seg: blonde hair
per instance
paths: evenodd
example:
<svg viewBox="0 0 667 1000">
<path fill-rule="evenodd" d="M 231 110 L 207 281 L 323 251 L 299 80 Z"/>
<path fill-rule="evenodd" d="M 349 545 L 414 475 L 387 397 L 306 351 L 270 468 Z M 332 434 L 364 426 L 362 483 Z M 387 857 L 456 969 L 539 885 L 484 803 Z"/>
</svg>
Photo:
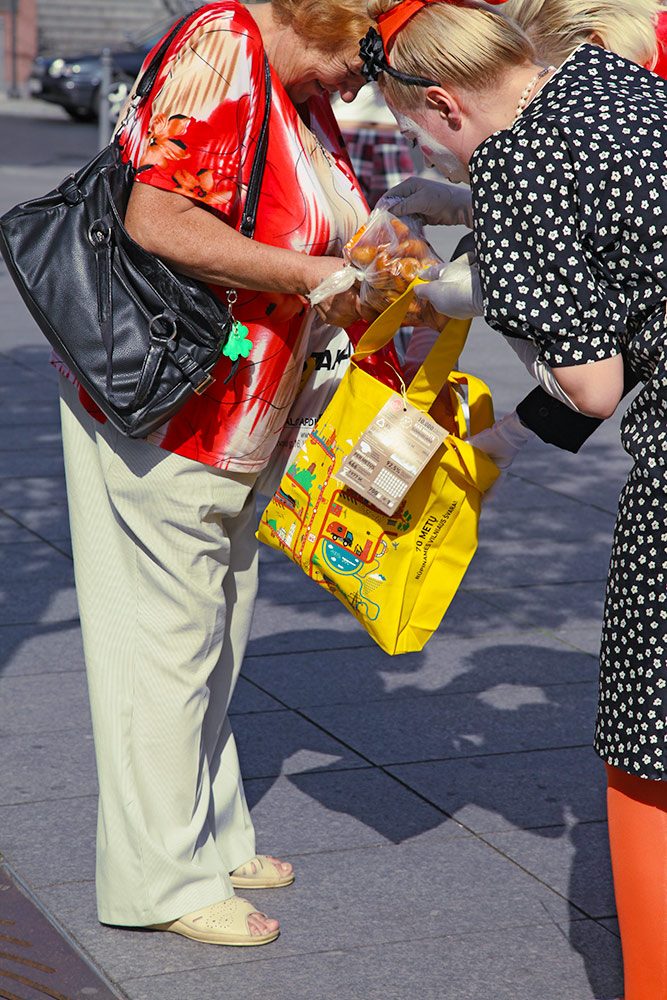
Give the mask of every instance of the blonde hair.
<svg viewBox="0 0 667 1000">
<path fill-rule="evenodd" d="M 656 21 L 659 13 L 665 9 L 662 0 L 508 0 L 503 8 L 523 29 L 533 41 L 540 57 L 558 65 L 580 44 L 591 41 L 591 36 L 597 35 L 605 48 L 640 64 L 652 67 L 657 59 Z"/>
<path fill-rule="evenodd" d="M 456 5 L 444 2 L 428 5 L 411 18 L 397 35 L 388 55 L 391 67 L 404 73 L 471 90 L 481 90 L 492 86 L 510 67 L 530 64 L 535 58 L 534 46 L 517 25 L 498 10 L 470 0 L 460 0 Z M 419 105 L 424 99 L 424 88 L 403 84 L 384 72 L 378 79 L 383 95 L 393 106 L 408 109 Z M 396 6 L 403 0 L 369 0 L 368 9 L 373 20 Z"/>
<path fill-rule="evenodd" d="M 273 12 L 277 20 L 289 26 L 307 42 L 327 51 L 334 51 L 344 44 L 350 42 L 358 42 L 366 33 L 371 24 L 367 9 L 367 0 L 272 0 L 271 4 Z"/>
</svg>

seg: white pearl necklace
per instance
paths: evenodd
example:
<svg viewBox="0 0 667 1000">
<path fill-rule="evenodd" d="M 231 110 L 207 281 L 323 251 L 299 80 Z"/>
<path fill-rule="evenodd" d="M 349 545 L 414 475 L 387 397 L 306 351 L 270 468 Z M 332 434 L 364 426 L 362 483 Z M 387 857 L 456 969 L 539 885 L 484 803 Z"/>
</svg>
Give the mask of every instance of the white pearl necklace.
<svg viewBox="0 0 667 1000">
<path fill-rule="evenodd" d="M 556 69 L 552 64 L 542 69 L 539 73 L 534 76 L 523 91 L 520 97 L 515 114 L 515 120 L 520 116 L 527 106 L 535 88 L 541 79 L 548 74 Z"/>
</svg>

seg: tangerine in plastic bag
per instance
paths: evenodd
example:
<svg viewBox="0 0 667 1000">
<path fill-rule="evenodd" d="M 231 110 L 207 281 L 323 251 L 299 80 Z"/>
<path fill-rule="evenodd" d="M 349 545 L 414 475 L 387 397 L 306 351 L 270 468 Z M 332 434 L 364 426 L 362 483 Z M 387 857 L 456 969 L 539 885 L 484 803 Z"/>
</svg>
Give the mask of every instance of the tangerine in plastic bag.
<svg viewBox="0 0 667 1000">
<path fill-rule="evenodd" d="M 344 258 L 359 274 L 359 296 L 365 318 L 372 321 L 403 293 L 413 280 L 427 269 L 442 262 L 424 236 L 422 224 L 414 218 L 398 219 L 385 209 L 375 209 L 368 221 L 348 243 L 344 250 Z M 405 319 L 406 325 L 442 325 L 429 303 L 415 299 Z"/>
</svg>

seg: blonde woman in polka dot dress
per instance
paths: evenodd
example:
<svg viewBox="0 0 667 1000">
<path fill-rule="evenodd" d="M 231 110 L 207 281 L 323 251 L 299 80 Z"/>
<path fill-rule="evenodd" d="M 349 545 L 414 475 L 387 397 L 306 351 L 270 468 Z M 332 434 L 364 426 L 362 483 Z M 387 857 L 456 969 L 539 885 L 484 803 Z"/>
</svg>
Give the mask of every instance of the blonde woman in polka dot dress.
<svg viewBox="0 0 667 1000">
<path fill-rule="evenodd" d="M 625 965 L 625 1000 L 656 1000 L 667 997 L 667 797 L 665 735 L 667 692 L 667 255 L 665 237 L 667 218 L 667 83 L 634 63 L 591 44 L 579 45 L 560 68 L 540 66 L 529 38 L 497 11 L 471 0 L 371 0 L 368 8 L 378 27 L 362 43 L 366 76 L 377 80 L 390 107 L 430 160 L 451 176 L 453 161 L 470 174 L 476 246 L 487 323 L 505 335 L 522 341 L 535 374 L 574 409 L 599 419 L 612 415 L 624 392 L 624 365 L 643 385 L 623 420 L 622 440 L 635 463 L 620 500 L 606 600 L 596 749 L 606 763 L 609 782 L 609 818 L 615 885 Z"/>
</svg>

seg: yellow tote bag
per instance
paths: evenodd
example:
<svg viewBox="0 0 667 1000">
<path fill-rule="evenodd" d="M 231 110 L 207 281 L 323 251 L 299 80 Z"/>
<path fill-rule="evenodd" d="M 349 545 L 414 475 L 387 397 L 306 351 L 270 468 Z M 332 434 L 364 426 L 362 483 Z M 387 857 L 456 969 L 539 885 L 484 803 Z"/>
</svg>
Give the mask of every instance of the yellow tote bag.
<svg viewBox="0 0 667 1000">
<path fill-rule="evenodd" d="M 335 477 L 344 459 L 395 392 L 358 366 L 358 361 L 388 343 L 399 328 L 412 298 L 412 287 L 374 322 L 360 341 L 346 373 L 331 402 L 284 475 L 281 484 L 262 515 L 257 537 L 270 546 L 281 550 L 312 579 L 337 597 L 367 630 L 382 649 L 391 654 L 420 650 L 438 627 L 476 550 L 481 497 L 496 479 L 499 470 L 489 458 L 460 437 L 450 434 L 412 485 L 397 511 L 391 516 L 381 512 Z M 473 376 L 451 371 L 464 345 L 471 322 L 450 320 L 406 391 L 409 403 L 425 412 L 448 383 L 458 434 L 475 433 L 494 423 L 489 389 Z"/>
</svg>

